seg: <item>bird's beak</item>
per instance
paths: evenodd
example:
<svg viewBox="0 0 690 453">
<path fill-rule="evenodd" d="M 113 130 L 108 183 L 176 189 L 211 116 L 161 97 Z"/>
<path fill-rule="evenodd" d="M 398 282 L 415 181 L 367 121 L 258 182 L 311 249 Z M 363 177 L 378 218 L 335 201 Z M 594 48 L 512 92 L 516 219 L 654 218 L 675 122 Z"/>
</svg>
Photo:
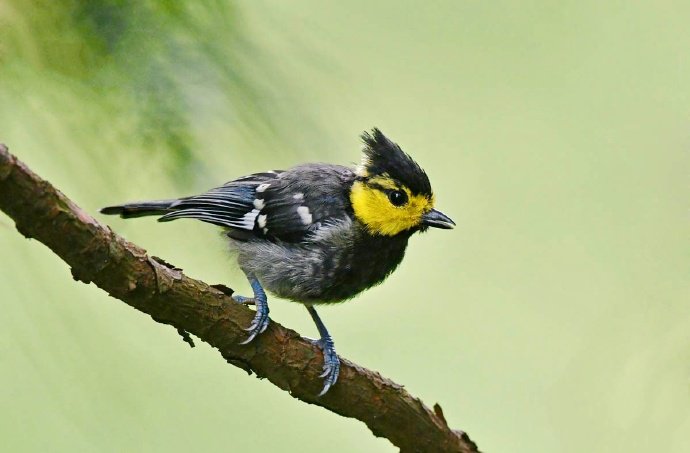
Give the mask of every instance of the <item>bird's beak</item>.
<svg viewBox="0 0 690 453">
<path fill-rule="evenodd" d="M 422 216 L 422 224 L 431 227 L 439 228 L 444 229 L 453 229 L 455 225 L 456 225 L 454 221 L 444 214 L 436 209 L 432 209 L 432 210 Z"/>
</svg>

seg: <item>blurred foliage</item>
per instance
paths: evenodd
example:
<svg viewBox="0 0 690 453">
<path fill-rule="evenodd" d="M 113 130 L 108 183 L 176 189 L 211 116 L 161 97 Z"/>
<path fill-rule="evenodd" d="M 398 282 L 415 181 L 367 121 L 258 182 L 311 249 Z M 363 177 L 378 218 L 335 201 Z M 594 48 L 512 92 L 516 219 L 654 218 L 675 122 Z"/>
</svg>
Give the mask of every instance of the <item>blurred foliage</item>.
<svg viewBox="0 0 690 453">
<path fill-rule="evenodd" d="M 35 92 L 37 86 L 51 79 L 74 95 L 73 105 L 89 101 L 108 106 L 113 118 L 128 117 L 135 128 L 127 127 L 122 133 L 130 134 L 134 131 L 140 148 L 148 153 L 162 152 L 170 156 L 175 181 L 185 180 L 198 160 L 194 150 L 196 143 L 193 129 L 194 97 L 224 96 L 230 112 L 227 118 L 235 128 L 247 128 L 261 137 L 274 134 L 273 119 L 263 106 L 257 88 L 246 73 L 247 55 L 258 52 L 242 35 L 236 7 L 230 1 L 206 0 L 197 2 L 117 0 L 72 0 L 56 2 L 48 0 L 7 0 L 0 8 L 3 31 L 0 56 L 0 73 L 6 82 L 1 90 L 17 93 Z M 76 129 L 88 127 L 80 116 Z M 252 58 L 254 65 L 260 59 Z"/>
</svg>

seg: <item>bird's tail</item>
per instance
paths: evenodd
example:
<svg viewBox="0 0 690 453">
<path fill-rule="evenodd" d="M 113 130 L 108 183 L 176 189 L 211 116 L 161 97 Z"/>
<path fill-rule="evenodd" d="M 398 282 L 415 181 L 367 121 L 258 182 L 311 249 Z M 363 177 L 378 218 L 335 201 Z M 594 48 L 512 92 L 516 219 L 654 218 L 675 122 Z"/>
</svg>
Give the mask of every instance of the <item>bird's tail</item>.
<svg viewBox="0 0 690 453">
<path fill-rule="evenodd" d="M 161 200 L 138 202 L 106 207 L 100 210 L 101 214 L 114 215 L 118 215 L 122 218 L 131 218 L 155 215 L 163 215 L 172 211 L 171 206 L 179 200 L 173 199 L 175 200 Z"/>
</svg>

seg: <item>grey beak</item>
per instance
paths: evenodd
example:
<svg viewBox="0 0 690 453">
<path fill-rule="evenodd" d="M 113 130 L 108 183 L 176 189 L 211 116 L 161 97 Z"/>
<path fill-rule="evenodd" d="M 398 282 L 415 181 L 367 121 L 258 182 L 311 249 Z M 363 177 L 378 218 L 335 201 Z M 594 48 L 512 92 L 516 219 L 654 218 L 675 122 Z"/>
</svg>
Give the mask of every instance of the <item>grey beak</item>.
<svg viewBox="0 0 690 453">
<path fill-rule="evenodd" d="M 444 214 L 436 209 L 432 209 L 432 210 L 422 216 L 422 224 L 427 226 L 444 229 L 453 229 L 455 225 L 456 225 L 454 221 Z"/>
</svg>

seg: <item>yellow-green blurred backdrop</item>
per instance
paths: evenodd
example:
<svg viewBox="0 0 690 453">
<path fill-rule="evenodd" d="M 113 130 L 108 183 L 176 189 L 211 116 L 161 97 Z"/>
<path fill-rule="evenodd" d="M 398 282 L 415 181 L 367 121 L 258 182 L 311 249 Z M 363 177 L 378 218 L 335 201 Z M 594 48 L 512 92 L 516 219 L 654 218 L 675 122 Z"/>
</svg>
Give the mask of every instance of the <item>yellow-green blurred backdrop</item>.
<svg viewBox="0 0 690 453">
<path fill-rule="evenodd" d="M 321 310 L 342 355 L 399 382 L 430 405 L 440 401 L 450 425 L 467 431 L 486 452 L 690 452 L 690 244 L 688 240 L 690 117 L 690 4 L 684 2 L 358 1 L 87 1 L 3 0 L 0 7 L 0 141 L 92 214 L 104 205 L 131 200 L 193 194 L 249 172 L 315 160 L 347 164 L 358 161 L 360 131 L 378 125 L 426 168 L 437 194 L 438 206 L 458 222 L 455 231 L 433 231 L 413 239 L 402 267 L 384 284 L 349 303 Z M 230 451 L 338 452 L 396 451 L 386 440 L 375 439 L 363 424 L 305 404 L 225 363 L 217 352 L 203 343 L 190 350 L 170 327 L 160 325 L 95 288 L 72 281 L 68 267 L 42 245 L 18 235 L 9 217 L 0 216 L 0 450 L 9 452 Z M 184 269 L 191 276 L 248 290 L 213 226 L 183 221 L 162 225 L 150 219 L 131 221 L 98 217 L 127 238 Z M 274 299 L 272 318 L 309 336 L 316 334 L 304 308 Z"/>
</svg>

